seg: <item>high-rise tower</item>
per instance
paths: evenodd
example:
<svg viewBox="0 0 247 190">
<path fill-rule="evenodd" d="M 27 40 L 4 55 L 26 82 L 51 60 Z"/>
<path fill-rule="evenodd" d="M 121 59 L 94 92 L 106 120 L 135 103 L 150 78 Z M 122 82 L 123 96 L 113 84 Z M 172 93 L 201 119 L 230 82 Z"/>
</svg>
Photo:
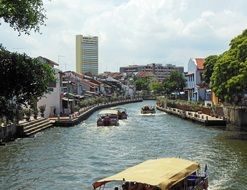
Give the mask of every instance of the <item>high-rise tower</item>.
<svg viewBox="0 0 247 190">
<path fill-rule="evenodd" d="M 97 75 L 98 73 L 98 37 L 94 36 L 92 37 L 90 36 L 76 35 L 76 72 L 84 74 L 85 73 L 92 73 L 93 75 Z"/>
</svg>

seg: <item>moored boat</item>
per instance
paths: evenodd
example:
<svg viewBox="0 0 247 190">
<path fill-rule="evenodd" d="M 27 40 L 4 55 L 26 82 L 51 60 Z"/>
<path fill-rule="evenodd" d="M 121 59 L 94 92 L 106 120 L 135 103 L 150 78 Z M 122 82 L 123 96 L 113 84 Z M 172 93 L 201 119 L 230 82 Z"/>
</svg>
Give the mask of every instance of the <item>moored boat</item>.
<svg viewBox="0 0 247 190">
<path fill-rule="evenodd" d="M 141 114 L 151 114 L 149 113 L 153 114 L 156 113 L 155 107 L 150 106 L 146 105 L 142 107 L 141 110 Z"/>
<path fill-rule="evenodd" d="M 97 126 L 117 126 L 119 125 L 118 112 L 117 110 L 107 109 L 109 110 L 102 110 L 99 114 L 99 116 L 97 120 Z"/>
<path fill-rule="evenodd" d="M 200 167 L 198 163 L 188 160 L 177 158 L 162 158 L 160 159 L 148 160 L 135 166 L 129 168 L 121 172 L 114 175 L 97 181 L 93 183 L 93 188 L 119 190 L 208 190 L 208 177 L 206 171 L 202 174 L 199 173 Z M 107 188 L 106 186 L 109 182 L 113 182 L 115 188 Z"/>
</svg>

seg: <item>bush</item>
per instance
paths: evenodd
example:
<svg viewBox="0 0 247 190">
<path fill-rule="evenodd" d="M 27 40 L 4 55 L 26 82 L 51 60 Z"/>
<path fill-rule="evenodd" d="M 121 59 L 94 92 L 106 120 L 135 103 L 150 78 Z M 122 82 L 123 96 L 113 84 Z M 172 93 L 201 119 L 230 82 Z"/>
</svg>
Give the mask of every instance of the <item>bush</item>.
<svg viewBox="0 0 247 190">
<path fill-rule="evenodd" d="M 41 112 L 41 117 L 44 117 L 44 113 L 46 108 L 46 105 L 41 105 L 40 107 L 39 105 L 40 114 Z"/>
<path fill-rule="evenodd" d="M 30 121 L 31 113 L 32 115 L 32 110 L 28 108 L 23 110 L 26 117 L 26 120 L 29 121 Z"/>
<path fill-rule="evenodd" d="M 39 109 L 33 109 L 34 118 L 37 119 L 39 111 L 37 110 Z"/>
</svg>

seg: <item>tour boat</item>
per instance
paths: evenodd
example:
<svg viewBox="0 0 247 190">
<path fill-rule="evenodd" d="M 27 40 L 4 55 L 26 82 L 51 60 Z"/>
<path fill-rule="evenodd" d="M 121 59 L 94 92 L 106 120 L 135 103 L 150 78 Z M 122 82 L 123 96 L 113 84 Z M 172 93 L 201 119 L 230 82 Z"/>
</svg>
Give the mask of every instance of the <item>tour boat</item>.
<svg viewBox="0 0 247 190">
<path fill-rule="evenodd" d="M 208 183 L 207 168 L 205 165 L 205 171 L 201 174 L 199 173 L 200 169 L 200 165 L 196 162 L 188 160 L 177 158 L 161 158 L 159 159 L 154 159 L 145 161 L 137 165 L 126 169 L 112 176 L 104 178 L 95 182 L 92 184 L 94 189 L 98 189 L 125 190 L 208 190 Z M 111 188 L 108 188 L 110 184 Z"/>
<path fill-rule="evenodd" d="M 155 107 L 145 105 L 145 107 L 144 105 L 141 109 L 141 114 L 151 114 L 149 113 L 154 114 L 156 112 L 155 109 Z"/>
<path fill-rule="evenodd" d="M 117 126 L 119 125 L 118 112 L 119 111 L 115 110 L 110 109 L 108 110 L 102 110 L 99 114 L 97 121 L 97 126 Z"/>
<path fill-rule="evenodd" d="M 111 109 L 119 111 L 118 112 L 118 118 L 119 120 L 126 119 L 127 119 L 127 115 L 128 117 L 127 112 L 125 108 L 118 107 L 116 107 Z"/>
</svg>

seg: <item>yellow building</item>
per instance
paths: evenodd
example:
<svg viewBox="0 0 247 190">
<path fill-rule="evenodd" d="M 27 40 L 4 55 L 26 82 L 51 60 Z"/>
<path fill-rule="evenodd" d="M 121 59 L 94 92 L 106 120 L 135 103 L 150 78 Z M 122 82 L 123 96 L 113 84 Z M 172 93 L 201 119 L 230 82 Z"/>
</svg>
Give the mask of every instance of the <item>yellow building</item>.
<svg viewBox="0 0 247 190">
<path fill-rule="evenodd" d="M 213 91 L 212 92 L 212 101 L 213 105 L 219 105 L 220 101 L 219 103 L 219 98 L 217 97 Z"/>
<path fill-rule="evenodd" d="M 76 35 L 76 72 L 83 74 L 86 73 L 90 73 L 94 75 L 97 75 L 98 73 L 98 37 L 96 36 L 90 36 Z"/>
</svg>

